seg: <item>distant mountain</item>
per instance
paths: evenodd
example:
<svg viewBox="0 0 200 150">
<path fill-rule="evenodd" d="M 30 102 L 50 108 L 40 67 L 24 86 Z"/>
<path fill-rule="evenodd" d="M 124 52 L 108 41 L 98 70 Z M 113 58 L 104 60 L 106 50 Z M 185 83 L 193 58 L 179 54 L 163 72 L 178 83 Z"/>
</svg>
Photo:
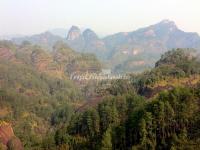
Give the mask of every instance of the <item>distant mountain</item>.
<svg viewBox="0 0 200 150">
<path fill-rule="evenodd" d="M 94 53 L 97 57 L 101 59 L 105 59 L 107 55 L 107 51 L 104 43 L 97 35 L 95 32 L 90 29 L 87 29 L 82 32 L 84 33 L 81 33 L 81 30 L 76 26 L 72 26 L 68 33 L 67 39 L 66 39 L 69 46 L 76 50 L 80 52 L 90 53 Z"/>
<path fill-rule="evenodd" d="M 69 31 L 69 28 L 57 28 L 53 29 L 47 31 L 57 36 L 59 36 L 63 38 L 66 38 Z M 81 31 L 84 31 L 86 29 L 84 28 L 80 28 Z"/>
<path fill-rule="evenodd" d="M 107 36 L 103 38 L 99 38 L 97 34 L 93 30 L 89 29 L 83 30 L 76 26 L 72 26 L 68 33 L 66 32 L 65 38 L 60 37 L 55 35 L 55 29 L 52 35 L 53 31 L 27 37 L 12 39 L 16 43 L 21 43 L 24 41 L 28 41 L 34 44 L 36 44 L 48 49 L 52 50 L 52 46 L 58 41 L 63 41 L 67 43 L 71 48 L 79 52 L 88 53 L 93 53 L 100 59 L 110 68 L 115 72 L 139 72 L 145 69 L 151 68 L 158 59 L 160 55 L 168 50 L 175 48 L 191 48 L 200 49 L 200 38 L 197 33 L 185 32 L 179 29 L 173 21 L 168 20 L 164 20 L 156 24 L 130 32 L 122 32 Z M 64 30 L 60 31 L 63 32 Z"/>
<path fill-rule="evenodd" d="M 20 38 L 25 36 L 23 35 L 18 34 L 14 34 L 12 35 L 0 35 L 0 40 L 10 40 L 14 38 Z"/>
<path fill-rule="evenodd" d="M 46 49 L 48 49 L 52 50 L 52 48 L 56 42 L 61 41 L 63 41 L 63 38 L 59 36 L 57 36 L 49 32 L 45 32 L 40 34 L 35 35 L 22 37 L 18 38 L 13 38 L 12 41 L 17 44 L 21 44 L 26 41 L 31 43 L 34 44 L 41 46 Z"/>
<path fill-rule="evenodd" d="M 179 47 L 188 48 L 186 47 L 199 48 L 200 44 L 200 38 L 197 33 L 190 33 L 179 30 L 173 21 L 165 20 L 155 25 L 154 25 L 131 32 L 125 33 L 120 33 L 109 36 L 108 36 L 103 39 L 106 44 L 106 46 L 110 48 L 112 51 L 117 52 L 118 50 L 126 48 L 128 51 L 132 50 L 137 47 L 143 47 L 138 49 L 140 52 L 145 51 L 145 45 L 147 45 L 146 48 L 148 51 L 152 51 L 157 53 L 161 53 L 167 49 L 169 49 Z"/>
<path fill-rule="evenodd" d="M 197 33 L 190 33 L 182 31 L 178 29 L 174 22 L 167 20 L 163 20 L 157 24 L 144 28 L 142 28 L 132 32 L 123 33 L 119 33 L 109 36 L 105 37 L 103 40 L 106 46 L 109 50 L 111 55 L 110 56 L 111 61 L 114 66 L 118 66 L 114 69 L 120 70 L 130 65 L 126 70 L 131 71 L 139 66 L 143 67 L 147 67 L 152 66 L 159 57 L 161 53 L 165 52 L 170 49 L 175 48 L 193 48 L 200 49 L 200 38 Z"/>
<path fill-rule="evenodd" d="M 72 26 L 68 33 L 66 40 L 67 40 L 68 45 L 72 47 L 74 49 L 78 51 L 85 51 L 83 50 L 84 46 L 84 41 L 83 37 L 81 33 L 81 30 L 76 26 Z"/>
<path fill-rule="evenodd" d="M 57 36 L 59 36 L 63 38 L 66 38 L 68 30 L 69 29 L 60 28 L 57 28 L 53 29 L 47 31 Z"/>
<path fill-rule="evenodd" d="M 122 32 L 107 36 L 105 38 L 101 39 L 97 36 L 95 32 L 90 29 L 86 29 L 82 34 L 78 27 L 72 26 L 68 34 L 67 39 L 67 43 L 74 49 L 80 52 L 88 52 L 96 54 L 98 58 L 99 58 L 107 62 L 107 63 L 114 71 L 119 72 L 125 72 L 140 71 L 152 67 L 155 62 L 160 56 L 163 53 L 170 49 L 175 48 L 193 48 L 200 49 L 200 36 L 196 33 L 185 32 L 179 29 L 173 21 L 168 20 L 164 20 L 156 24 L 143 28 L 142 28 L 132 32 Z"/>
</svg>

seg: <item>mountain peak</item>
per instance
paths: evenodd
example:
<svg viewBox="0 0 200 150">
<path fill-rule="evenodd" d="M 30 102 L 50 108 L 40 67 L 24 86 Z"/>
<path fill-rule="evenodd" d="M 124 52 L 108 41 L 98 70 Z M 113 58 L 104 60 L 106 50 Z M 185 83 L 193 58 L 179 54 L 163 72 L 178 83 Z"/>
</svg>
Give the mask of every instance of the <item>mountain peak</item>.
<svg viewBox="0 0 200 150">
<path fill-rule="evenodd" d="M 177 28 L 177 27 L 174 21 L 173 21 L 166 19 L 164 20 L 163 20 L 157 24 L 157 25 L 165 27 L 176 28 Z"/>
<path fill-rule="evenodd" d="M 94 40 L 98 39 L 98 37 L 96 33 L 90 29 L 86 29 L 83 33 L 83 36 L 85 40 L 93 40 L 96 39 Z"/>
<path fill-rule="evenodd" d="M 71 30 L 80 30 L 78 26 L 73 25 L 70 29 Z"/>
<path fill-rule="evenodd" d="M 69 31 L 67 36 L 67 40 L 72 41 L 79 38 L 81 36 L 81 32 L 79 28 L 76 26 L 72 26 Z"/>
<path fill-rule="evenodd" d="M 157 35 L 163 35 L 163 36 L 167 34 L 171 33 L 177 30 L 178 30 L 178 28 L 175 23 L 174 21 L 169 20 L 165 19 L 167 20 L 162 20 L 162 21 L 156 24 L 150 26 L 150 27 L 156 34 Z"/>
<path fill-rule="evenodd" d="M 83 33 L 93 33 L 95 32 L 88 28 L 86 29 L 85 29 Z"/>
<path fill-rule="evenodd" d="M 160 22 L 162 24 L 175 24 L 175 22 L 168 19 L 165 19 Z"/>
</svg>

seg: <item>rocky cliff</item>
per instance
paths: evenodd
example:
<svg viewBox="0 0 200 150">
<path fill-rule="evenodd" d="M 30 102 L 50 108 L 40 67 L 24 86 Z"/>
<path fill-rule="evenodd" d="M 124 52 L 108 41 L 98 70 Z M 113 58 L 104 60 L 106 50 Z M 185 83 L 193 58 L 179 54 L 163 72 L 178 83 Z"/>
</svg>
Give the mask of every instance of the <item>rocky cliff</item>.
<svg viewBox="0 0 200 150">
<path fill-rule="evenodd" d="M 0 121 L 0 149 L 1 149 L 5 150 L 9 148 L 9 149 L 16 150 L 23 150 L 23 146 L 21 142 L 15 135 L 11 126 L 12 125 L 8 123 L 3 121 Z"/>
</svg>

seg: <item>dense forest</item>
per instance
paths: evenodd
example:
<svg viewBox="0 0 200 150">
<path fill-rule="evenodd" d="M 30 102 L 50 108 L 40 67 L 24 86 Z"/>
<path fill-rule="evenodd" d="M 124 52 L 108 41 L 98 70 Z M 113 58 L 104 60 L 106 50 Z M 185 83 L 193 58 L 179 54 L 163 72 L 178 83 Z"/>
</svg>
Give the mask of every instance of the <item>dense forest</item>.
<svg viewBox="0 0 200 150">
<path fill-rule="evenodd" d="M 156 63 L 154 68 L 148 71 L 138 74 L 130 74 L 130 80 L 122 80 L 104 81 L 96 83 L 84 83 L 84 86 L 69 79 L 70 73 L 77 71 L 89 71 L 96 67 L 95 72 L 99 72 L 101 68 L 100 62 L 92 55 L 75 52 L 65 44 L 61 42 L 56 43 L 51 52 L 27 42 L 17 45 L 3 40 L 0 45 L 0 120 L 11 123 L 13 127 L 15 134 L 21 141 L 25 149 L 30 150 L 42 149 L 49 150 L 109 150 L 116 149 L 120 150 L 173 149 L 200 149 L 200 117 L 199 113 L 200 109 L 200 61 L 198 53 L 193 49 L 174 49 L 162 55 L 160 59 Z M 92 92 L 95 92 L 94 96 L 98 96 L 98 98 L 93 106 L 87 107 L 81 107 L 90 100 L 87 94 L 91 85 L 94 86 Z M 13 150 L 12 144 L 8 144 L 8 148 Z M 0 143 L 0 149 L 3 149 L 2 143 Z"/>
<path fill-rule="evenodd" d="M 61 128 L 56 131 L 54 139 L 55 141 L 55 145 L 62 149 L 101 149 L 105 150 L 112 149 L 128 149 L 180 149 L 199 149 L 200 139 L 200 117 L 199 113 L 200 109 L 199 105 L 200 95 L 200 89 L 199 75 L 200 61 L 194 50 L 188 49 L 176 49 L 163 54 L 160 60 L 156 63 L 155 68 L 148 72 L 142 73 L 144 74 L 135 75 L 131 78 L 131 82 L 118 81 L 113 83 L 113 85 L 105 90 L 111 93 L 105 96 L 103 102 L 99 103 L 95 108 L 90 108 L 82 112 L 74 114 L 68 124 L 65 123 Z M 145 96 L 145 92 L 154 94 Z M 182 83 L 173 82 L 173 80 L 178 80 Z M 167 85 L 164 84 L 166 80 Z"/>
</svg>

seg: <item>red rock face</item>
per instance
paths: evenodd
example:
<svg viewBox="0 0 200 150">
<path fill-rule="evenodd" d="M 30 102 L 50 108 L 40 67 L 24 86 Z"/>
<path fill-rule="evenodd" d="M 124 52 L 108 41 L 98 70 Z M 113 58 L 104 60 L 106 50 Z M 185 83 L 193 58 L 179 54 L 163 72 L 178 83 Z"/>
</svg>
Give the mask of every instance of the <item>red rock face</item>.
<svg viewBox="0 0 200 150">
<path fill-rule="evenodd" d="M 14 133 L 12 128 L 10 124 L 4 122 L 0 124 L 0 139 L 4 145 L 7 145 L 8 141 L 14 136 Z"/>
<path fill-rule="evenodd" d="M 5 48 L 0 48 L 0 59 L 2 59 L 9 60 L 14 59 L 14 55 L 9 49 Z"/>
<path fill-rule="evenodd" d="M 23 150 L 23 147 L 21 141 L 15 136 L 12 128 L 10 124 L 3 121 L 4 122 L 0 122 L 0 142 L 6 146 L 6 147 L 10 147 L 11 149 L 11 147 L 15 150 Z"/>
<path fill-rule="evenodd" d="M 81 32 L 79 28 L 75 26 L 72 26 L 68 34 L 67 39 L 67 40 L 72 41 L 77 39 L 81 37 Z"/>
</svg>

